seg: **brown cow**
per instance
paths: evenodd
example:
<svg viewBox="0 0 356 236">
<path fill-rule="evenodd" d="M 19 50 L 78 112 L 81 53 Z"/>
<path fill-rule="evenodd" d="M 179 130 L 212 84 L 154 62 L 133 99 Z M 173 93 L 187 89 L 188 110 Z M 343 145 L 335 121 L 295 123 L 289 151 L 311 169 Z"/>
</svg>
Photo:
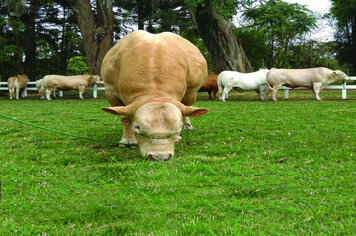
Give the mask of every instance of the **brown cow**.
<svg viewBox="0 0 356 236">
<path fill-rule="evenodd" d="M 23 74 L 24 75 L 17 75 L 16 77 L 12 77 L 8 78 L 7 84 L 8 86 L 10 99 L 13 99 L 14 96 L 16 96 L 16 99 L 19 99 L 20 93 L 23 98 L 24 96 L 24 92 L 27 86 L 28 79 L 27 75 Z"/>
<path fill-rule="evenodd" d="M 216 100 L 216 95 L 218 90 L 217 81 L 218 75 L 208 75 L 208 76 L 205 83 L 202 85 L 198 92 L 208 92 L 210 101 L 211 100 Z M 213 97 L 212 95 L 213 93 Z"/>
<path fill-rule="evenodd" d="M 196 101 L 197 92 L 207 77 L 207 64 L 199 49 L 185 39 L 175 34 L 166 32 L 155 35 L 139 30 L 131 33 L 122 38 L 106 55 L 103 61 L 101 73 L 104 80 L 106 96 L 112 107 L 101 108 L 102 110 L 115 115 L 119 115 L 124 126 L 124 130 L 121 142 L 126 144 L 138 143 L 141 155 L 153 159 L 166 160 L 174 156 L 174 143 L 181 139 L 180 134 L 182 128 L 192 129 L 188 116 L 193 117 L 201 116 L 209 111 L 206 109 L 202 109 L 190 106 Z"/>
</svg>

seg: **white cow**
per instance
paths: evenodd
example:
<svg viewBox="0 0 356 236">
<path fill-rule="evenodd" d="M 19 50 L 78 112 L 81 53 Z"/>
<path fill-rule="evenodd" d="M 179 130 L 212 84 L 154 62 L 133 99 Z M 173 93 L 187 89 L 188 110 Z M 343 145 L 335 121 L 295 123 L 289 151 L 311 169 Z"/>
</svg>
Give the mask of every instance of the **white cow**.
<svg viewBox="0 0 356 236">
<path fill-rule="evenodd" d="M 330 84 L 336 81 L 346 81 L 350 79 L 345 73 L 339 70 L 334 71 L 327 68 L 321 67 L 316 68 L 302 69 L 272 69 L 267 75 L 267 83 L 269 87 L 266 92 L 265 99 L 267 100 L 270 89 L 272 92 L 272 97 L 274 101 L 277 101 L 276 96 L 277 91 L 284 85 L 291 88 L 300 87 L 306 87 L 312 89 L 315 94 L 317 100 L 322 100 L 319 96 L 319 92 L 324 88 Z"/>
<path fill-rule="evenodd" d="M 75 90 L 79 91 L 79 98 L 83 100 L 83 94 L 87 87 L 89 87 L 100 82 L 100 77 L 97 75 L 80 75 L 72 76 L 52 75 L 47 75 L 43 77 L 43 85 L 45 89 L 45 93 L 46 97 L 47 100 L 51 100 L 50 95 L 54 89 L 67 90 Z"/>
<path fill-rule="evenodd" d="M 234 71 L 224 71 L 219 74 L 217 83 L 218 85 L 220 95 L 218 100 L 224 101 L 228 96 L 228 92 L 233 89 L 240 91 L 244 91 L 255 90 L 259 94 L 260 100 L 264 101 L 264 94 L 267 87 L 266 76 L 269 71 L 268 69 L 260 69 L 259 71 L 251 73 L 242 73 Z"/>
<path fill-rule="evenodd" d="M 44 80 L 42 79 L 40 79 L 36 81 L 36 87 L 39 92 L 40 98 L 41 99 L 45 99 L 45 90 L 43 84 Z"/>
<path fill-rule="evenodd" d="M 40 98 L 41 99 L 45 99 L 45 89 L 43 85 L 44 81 L 43 79 L 40 79 L 36 81 L 36 87 L 39 92 Z M 56 90 L 58 89 L 54 88 L 53 91 L 53 96 L 56 97 Z"/>
</svg>

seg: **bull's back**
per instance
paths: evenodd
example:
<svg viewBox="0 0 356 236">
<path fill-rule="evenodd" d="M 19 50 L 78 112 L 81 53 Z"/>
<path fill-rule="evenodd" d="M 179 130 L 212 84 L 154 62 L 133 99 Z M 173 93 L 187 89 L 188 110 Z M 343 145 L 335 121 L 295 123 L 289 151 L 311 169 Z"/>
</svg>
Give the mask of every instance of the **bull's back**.
<svg viewBox="0 0 356 236">
<path fill-rule="evenodd" d="M 302 86 L 309 87 L 311 86 L 313 82 L 322 81 L 322 80 L 324 76 L 322 73 L 326 72 L 329 69 L 320 67 L 320 68 L 297 69 L 274 69 L 269 72 L 267 78 L 268 83 L 272 85 L 281 84 L 287 85 L 287 86 L 291 87 L 295 87 Z"/>
<path fill-rule="evenodd" d="M 17 76 L 19 77 L 11 77 L 9 78 L 7 84 L 8 82 L 8 87 L 9 89 L 16 88 L 23 89 L 27 87 L 27 77 Z"/>
<path fill-rule="evenodd" d="M 17 77 L 15 81 L 15 85 L 17 83 L 18 88 L 21 88 L 22 89 L 27 87 L 27 77 L 25 77 L 19 76 L 21 77 Z"/>
<path fill-rule="evenodd" d="M 109 90 L 107 94 L 115 96 L 126 104 L 128 104 L 144 96 L 156 96 L 169 97 L 181 101 L 187 91 L 197 91 L 204 82 L 207 75 L 207 67 L 205 59 L 197 48 L 188 41 L 172 33 L 163 33 L 156 35 L 141 31 L 136 31 L 124 37 L 108 52 L 103 61 L 102 69 L 101 73 L 105 83 L 105 87 Z"/>
<path fill-rule="evenodd" d="M 54 88 L 57 87 L 66 90 L 74 89 L 78 89 L 79 86 L 86 86 L 88 82 L 86 77 L 82 76 L 71 76 L 53 75 L 48 75 L 43 78 L 43 83 L 46 87 L 50 88 Z"/>
</svg>

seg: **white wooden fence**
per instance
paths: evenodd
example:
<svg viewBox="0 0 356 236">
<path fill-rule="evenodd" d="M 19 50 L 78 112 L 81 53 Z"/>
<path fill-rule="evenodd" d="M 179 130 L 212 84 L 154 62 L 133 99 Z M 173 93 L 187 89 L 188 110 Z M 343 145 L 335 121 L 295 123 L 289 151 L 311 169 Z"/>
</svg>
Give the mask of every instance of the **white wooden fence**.
<svg viewBox="0 0 356 236">
<path fill-rule="evenodd" d="M 91 87 L 86 88 L 89 90 L 92 90 L 93 98 L 97 98 L 97 91 L 100 90 L 105 90 L 104 84 L 101 80 L 98 85 L 95 84 Z M 29 81 L 27 87 L 24 92 L 24 96 L 27 97 L 27 91 L 37 91 L 36 84 L 36 82 L 34 81 Z M 7 83 L 8 82 L 0 82 L 0 90 L 8 90 Z M 61 90 L 59 90 L 59 97 L 63 97 L 63 91 Z"/>
<path fill-rule="evenodd" d="M 330 85 L 323 89 L 330 90 L 341 90 L 341 95 L 342 99 L 347 99 L 347 90 L 356 90 L 356 85 L 347 85 L 346 82 L 343 82 L 342 85 Z M 96 84 L 91 87 L 87 89 L 92 90 L 93 98 L 97 98 L 97 91 L 101 90 L 105 90 L 104 84 L 101 80 L 100 82 L 97 86 Z M 31 82 L 28 82 L 28 86 L 24 92 L 24 96 L 27 97 L 27 91 L 36 91 L 37 89 L 35 85 L 37 83 L 33 81 L 29 81 Z M 305 89 L 307 88 L 301 87 L 296 88 L 292 89 L 284 86 L 283 85 L 281 89 L 285 91 L 285 99 L 289 99 L 289 92 L 290 90 L 299 89 Z M 8 90 L 7 83 L 8 82 L 0 82 L 0 90 Z M 63 91 L 59 90 L 59 97 L 63 97 Z M 356 76 L 352 76 L 351 79 L 352 80 L 356 81 Z"/>
</svg>

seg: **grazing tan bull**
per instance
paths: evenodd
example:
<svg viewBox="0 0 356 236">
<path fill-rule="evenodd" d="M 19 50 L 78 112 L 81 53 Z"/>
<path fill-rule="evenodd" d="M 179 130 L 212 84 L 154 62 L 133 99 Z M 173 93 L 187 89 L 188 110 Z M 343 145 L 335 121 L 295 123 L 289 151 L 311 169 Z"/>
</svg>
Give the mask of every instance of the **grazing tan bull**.
<svg viewBox="0 0 356 236">
<path fill-rule="evenodd" d="M 10 99 L 13 99 L 14 95 L 18 101 L 19 98 L 21 93 L 22 98 L 23 96 L 24 98 L 24 92 L 27 86 L 28 79 L 27 75 L 23 74 L 24 75 L 16 75 L 18 76 L 8 78 L 7 84 L 8 86 Z"/>
<path fill-rule="evenodd" d="M 284 85 L 291 88 L 300 87 L 306 87 L 312 89 L 315 94 L 317 100 L 322 100 L 319 96 L 319 92 L 324 88 L 330 84 L 336 81 L 346 81 L 350 79 L 345 73 L 339 70 L 333 71 L 327 68 L 321 67 L 316 68 L 302 69 L 271 69 L 267 75 L 267 82 L 270 88 L 266 90 L 265 99 L 267 101 L 269 91 L 272 90 L 272 97 L 274 101 L 277 101 L 276 96 L 277 91 Z"/>
<path fill-rule="evenodd" d="M 209 98 L 211 100 L 216 100 L 216 95 L 218 90 L 217 81 L 218 75 L 208 75 L 206 81 L 200 88 L 198 92 L 208 92 Z"/>
<path fill-rule="evenodd" d="M 127 144 L 138 143 L 141 155 L 155 160 L 167 160 L 174 155 L 174 143 L 181 139 L 180 134 L 182 128 L 193 129 L 188 117 L 196 117 L 207 113 L 208 109 L 202 109 L 190 106 L 196 101 L 197 92 L 207 77 L 207 63 L 198 48 L 185 39 L 175 34 L 167 32 L 155 35 L 141 30 L 130 33 L 122 38 L 106 55 L 103 61 L 101 73 L 104 80 L 106 96 L 112 107 L 101 108 L 102 110 L 115 115 L 120 115 L 124 130 L 121 142 Z"/>
<path fill-rule="evenodd" d="M 46 98 L 47 100 L 51 100 L 50 95 L 54 89 L 67 90 L 77 90 L 79 93 L 79 98 L 84 100 L 83 95 L 83 94 L 87 87 L 89 87 L 93 85 L 94 84 L 98 84 L 101 78 L 97 75 L 79 75 L 73 76 L 51 75 L 47 75 L 43 77 L 43 84 L 45 91 Z"/>
</svg>

